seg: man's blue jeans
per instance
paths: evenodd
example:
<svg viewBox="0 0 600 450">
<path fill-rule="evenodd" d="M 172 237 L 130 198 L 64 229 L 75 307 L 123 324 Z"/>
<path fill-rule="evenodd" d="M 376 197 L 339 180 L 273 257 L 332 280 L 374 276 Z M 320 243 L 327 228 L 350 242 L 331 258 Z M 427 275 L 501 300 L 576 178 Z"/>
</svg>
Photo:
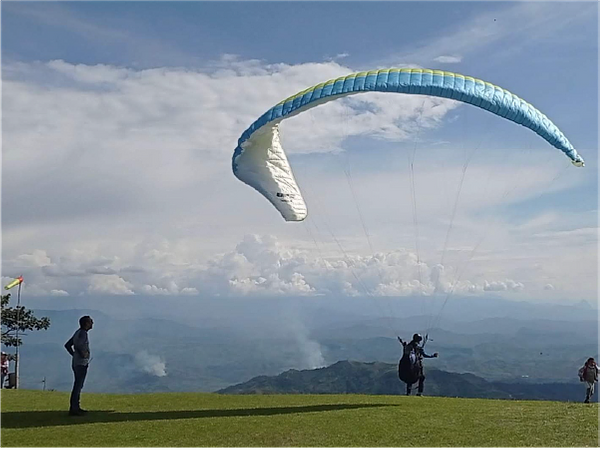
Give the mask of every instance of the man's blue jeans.
<svg viewBox="0 0 600 450">
<path fill-rule="evenodd" d="M 78 411 L 80 408 L 80 396 L 84 383 L 87 374 L 88 366 L 86 365 L 76 365 L 72 367 L 74 374 L 74 383 L 70 398 L 70 411 Z"/>
</svg>

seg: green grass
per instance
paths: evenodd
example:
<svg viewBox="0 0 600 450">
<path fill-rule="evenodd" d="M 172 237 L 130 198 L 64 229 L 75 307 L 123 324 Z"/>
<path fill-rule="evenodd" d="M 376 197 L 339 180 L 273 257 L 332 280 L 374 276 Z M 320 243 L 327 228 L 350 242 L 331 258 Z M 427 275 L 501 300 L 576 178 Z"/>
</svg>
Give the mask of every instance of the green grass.
<svg viewBox="0 0 600 450">
<path fill-rule="evenodd" d="M 101 394 L 82 394 L 83 407 L 92 411 L 83 417 L 68 417 L 66 409 L 69 393 L 54 392 L 2 390 L 1 445 L 5 447 L 154 447 L 279 447 L 283 446 L 354 447 L 573 447 L 598 446 L 598 405 L 577 403 L 418 397 L 350 395 L 229 395 L 190 393 L 143 394 L 133 395 Z"/>
</svg>

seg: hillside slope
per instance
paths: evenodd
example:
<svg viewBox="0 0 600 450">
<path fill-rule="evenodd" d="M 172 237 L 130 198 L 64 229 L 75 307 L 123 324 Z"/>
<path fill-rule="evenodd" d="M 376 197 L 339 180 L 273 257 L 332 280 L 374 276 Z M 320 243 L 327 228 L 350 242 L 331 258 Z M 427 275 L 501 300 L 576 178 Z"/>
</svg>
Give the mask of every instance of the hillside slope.
<svg viewBox="0 0 600 450">
<path fill-rule="evenodd" d="M 342 395 L 230 395 L 185 393 L 145 394 L 83 394 L 83 406 L 91 411 L 84 417 L 71 417 L 66 414 L 68 393 L 32 391 L 2 391 L 1 446 L 6 447 L 279 447 L 287 446 L 340 447 L 578 447 L 598 445 L 598 404 L 392 396 Z M 409 419 L 411 426 L 400 426 Z"/>
<path fill-rule="evenodd" d="M 345 393 L 402 395 L 406 386 L 397 378 L 397 365 L 379 362 L 369 363 L 353 361 L 340 361 L 330 366 L 312 370 L 290 370 L 276 376 L 260 376 L 243 383 L 219 390 L 218 393 L 231 394 L 342 394 Z M 489 382 L 482 378 L 468 373 L 455 373 L 438 370 L 426 370 L 425 394 L 438 396 L 476 398 L 548 400 L 582 401 L 585 390 L 581 384 L 573 383 L 509 383 Z"/>
</svg>

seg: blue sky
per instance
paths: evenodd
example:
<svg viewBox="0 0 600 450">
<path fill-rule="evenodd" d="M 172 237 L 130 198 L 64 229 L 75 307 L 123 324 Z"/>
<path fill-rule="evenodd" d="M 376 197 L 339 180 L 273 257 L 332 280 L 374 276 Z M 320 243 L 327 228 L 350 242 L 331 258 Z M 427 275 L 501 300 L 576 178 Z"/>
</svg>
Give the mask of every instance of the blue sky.
<svg viewBox="0 0 600 450">
<path fill-rule="evenodd" d="M 598 45 L 598 5 L 593 2 L 277 2 L 2 2 L 3 125 L 3 276 L 25 273 L 33 294 L 71 296 L 91 294 L 348 295 L 403 295 L 455 291 L 463 295 L 500 294 L 524 300 L 597 301 Z M 472 107 L 406 96 L 362 96 L 317 108 L 282 124 L 282 138 L 311 212 L 305 225 L 284 224 L 266 201 L 231 175 L 230 159 L 238 137 L 253 120 L 278 101 L 310 85 L 354 71 L 409 65 L 454 71 L 487 80 L 516 93 L 543 111 L 560 127 L 587 161 L 586 169 L 575 169 L 563 156 L 530 131 Z M 407 160 L 414 149 L 418 236 L 416 241 Z M 461 167 L 472 156 L 460 191 Z M 455 219 L 451 213 L 459 191 Z"/>
<path fill-rule="evenodd" d="M 297 2 L 146 2 L 143 7 L 134 2 L 98 2 L 45 4 L 31 3 L 8 4 L 4 9 L 5 42 L 5 56 L 20 59 L 60 59 L 91 64 L 106 63 L 130 66 L 140 52 L 145 53 L 156 44 L 165 51 L 143 55 L 145 60 L 138 63 L 140 67 L 159 67 L 165 65 L 203 66 L 208 60 L 218 60 L 222 54 L 238 54 L 245 58 L 262 59 L 272 63 L 284 62 L 294 64 L 318 61 L 347 52 L 350 64 L 363 64 L 388 57 L 390 48 L 410 52 L 415 42 L 436 38 L 444 35 L 444 30 L 452 29 L 453 20 L 465 20 L 482 11 L 488 12 L 501 9 L 501 5 L 493 3 L 453 3 L 449 4 L 400 2 L 394 3 L 371 3 L 367 6 L 361 3 Z M 416 14 L 427 19 L 418 21 L 405 20 Z M 34 43 L 29 39 L 32 30 L 39 39 Z"/>
</svg>

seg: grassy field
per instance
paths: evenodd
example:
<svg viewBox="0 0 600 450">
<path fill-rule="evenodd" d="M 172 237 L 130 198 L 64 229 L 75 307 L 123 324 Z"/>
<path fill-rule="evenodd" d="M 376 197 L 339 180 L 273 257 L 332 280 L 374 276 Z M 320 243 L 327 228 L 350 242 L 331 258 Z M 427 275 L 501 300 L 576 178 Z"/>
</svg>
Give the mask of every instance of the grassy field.
<svg viewBox="0 0 600 450">
<path fill-rule="evenodd" d="M 136 395 L 100 394 L 82 394 L 82 406 L 91 411 L 84 417 L 67 416 L 68 393 L 54 392 L 2 390 L 1 445 L 5 447 L 46 447 L 50 446 L 105 447 L 233 447 L 329 446 L 344 447 L 524 447 L 573 447 L 598 446 L 598 404 L 590 404 L 532 401 L 514 401 L 428 397 L 411 397 L 348 395 L 228 395 L 189 393 L 142 394 Z"/>
</svg>

